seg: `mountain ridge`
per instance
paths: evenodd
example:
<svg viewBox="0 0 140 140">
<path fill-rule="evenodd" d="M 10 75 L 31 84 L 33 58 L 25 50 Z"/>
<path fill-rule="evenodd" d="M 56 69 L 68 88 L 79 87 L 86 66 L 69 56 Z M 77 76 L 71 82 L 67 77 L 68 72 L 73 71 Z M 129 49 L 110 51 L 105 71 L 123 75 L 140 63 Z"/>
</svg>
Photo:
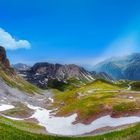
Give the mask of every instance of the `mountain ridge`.
<svg viewBox="0 0 140 140">
<path fill-rule="evenodd" d="M 112 58 L 110 59 L 105 60 L 95 65 L 93 68 L 95 71 L 100 72 L 102 71 L 106 73 L 115 79 L 118 80 L 123 79 L 136 81 L 134 80 L 140 80 L 140 76 L 139 72 L 140 68 L 140 53 L 132 53 L 132 54 L 121 57 L 117 57 L 113 59 Z"/>
<path fill-rule="evenodd" d="M 33 84 L 39 86 L 37 87 L 46 88 L 47 86 L 49 81 L 53 82 L 52 81 L 52 80 L 55 81 L 55 84 L 64 84 L 71 81 L 75 81 L 77 83 L 76 81 L 78 81 L 82 83 L 86 83 L 94 81 L 96 79 L 104 79 L 108 81 L 113 81 L 113 79 L 109 76 L 107 74 L 103 73 L 90 72 L 82 67 L 74 64 L 64 64 L 64 65 L 56 63 L 57 64 L 54 64 L 46 62 L 37 62 L 39 63 L 35 63 L 33 66 L 26 70 L 22 69 L 24 70 L 19 69 L 18 72 L 18 74 L 25 78 L 27 81 Z M 76 79 L 74 80 L 69 80 L 71 79 Z M 25 65 L 24 63 L 23 65 Z"/>
</svg>

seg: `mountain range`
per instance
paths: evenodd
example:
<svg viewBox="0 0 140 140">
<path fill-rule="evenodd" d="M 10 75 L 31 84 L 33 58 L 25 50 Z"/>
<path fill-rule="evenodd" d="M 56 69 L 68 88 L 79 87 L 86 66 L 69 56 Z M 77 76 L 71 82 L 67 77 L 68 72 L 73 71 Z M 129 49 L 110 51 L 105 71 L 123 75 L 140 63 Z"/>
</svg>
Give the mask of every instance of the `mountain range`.
<svg viewBox="0 0 140 140">
<path fill-rule="evenodd" d="M 133 53 L 133 54 L 121 57 L 114 57 L 103 61 L 97 64 L 93 67 L 93 71 L 89 71 L 81 67 L 74 64 L 67 65 L 57 64 L 53 64 L 45 62 L 41 62 L 37 63 L 32 66 L 30 66 L 21 63 L 13 65 L 13 68 L 17 71 L 19 75 L 26 79 L 29 82 L 41 88 L 45 88 L 48 87 L 48 84 L 51 80 L 51 84 L 54 83 L 57 85 L 62 84 L 66 84 L 69 79 L 74 79 L 82 83 L 86 83 L 94 81 L 96 79 L 103 79 L 111 82 L 115 80 L 119 80 L 122 79 L 135 81 L 140 80 L 140 72 L 139 74 L 140 68 L 140 53 Z"/>
<path fill-rule="evenodd" d="M 51 86 L 55 84 L 55 85 L 64 84 L 68 84 L 73 81 L 77 83 L 82 84 L 88 83 L 93 81 L 96 79 L 103 79 L 108 81 L 112 81 L 113 80 L 110 76 L 103 72 L 100 72 L 98 73 L 94 71 L 95 72 L 90 72 L 85 69 L 84 68 L 73 64 L 67 65 L 57 64 L 53 64 L 45 62 L 35 63 L 32 67 L 25 65 L 27 64 L 16 64 L 12 66 L 15 68 L 19 75 L 26 79 L 29 82 L 39 87 L 44 89 L 44 88 L 48 87 L 49 83 L 51 83 Z"/>
<path fill-rule="evenodd" d="M 109 59 L 106 60 L 94 66 L 93 69 L 94 70 L 98 72 L 101 72 L 102 71 L 106 73 L 112 77 L 117 80 L 123 79 L 132 80 L 140 80 L 140 53 L 133 53 L 133 54 L 121 57 L 117 57 Z"/>
</svg>

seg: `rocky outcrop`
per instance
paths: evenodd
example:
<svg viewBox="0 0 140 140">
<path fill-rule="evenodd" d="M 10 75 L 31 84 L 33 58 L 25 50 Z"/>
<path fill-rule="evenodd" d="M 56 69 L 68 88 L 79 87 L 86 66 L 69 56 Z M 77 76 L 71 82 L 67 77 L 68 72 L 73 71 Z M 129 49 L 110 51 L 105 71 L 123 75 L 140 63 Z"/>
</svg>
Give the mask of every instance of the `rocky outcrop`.
<svg viewBox="0 0 140 140">
<path fill-rule="evenodd" d="M 0 61 L 1 65 L 7 68 L 10 68 L 10 63 L 6 55 L 6 52 L 4 47 L 0 46 Z"/>
<path fill-rule="evenodd" d="M 68 82 L 66 81 L 72 78 L 75 79 L 79 81 L 92 82 L 94 79 L 90 73 L 83 68 L 76 65 L 70 65 L 52 64 L 44 62 L 42 63 L 37 63 L 30 69 L 26 71 L 25 70 L 19 71 L 19 74 L 25 78 L 25 79 L 31 83 L 36 85 L 42 88 L 43 88 L 47 87 L 48 83 L 48 81 L 53 80 L 58 81 L 57 83 L 64 82 L 62 83 Z"/>
<path fill-rule="evenodd" d="M 71 65 L 53 64 L 45 62 L 40 62 L 42 63 L 37 63 L 30 68 L 26 70 L 24 69 L 18 69 L 18 73 L 23 77 L 29 82 L 41 88 L 47 88 L 49 84 L 50 85 L 54 88 L 54 87 L 58 87 L 58 85 L 64 87 L 62 86 L 67 86 L 67 83 L 73 81 L 77 83 L 85 83 L 94 81 L 96 79 L 103 79 L 108 81 L 112 81 L 112 78 L 106 74 L 104 73 L 96 73 L 90 72 L 86 70 L 82 67 L 76 66 L 78 65 L 71 64 Z"/>
</svg>

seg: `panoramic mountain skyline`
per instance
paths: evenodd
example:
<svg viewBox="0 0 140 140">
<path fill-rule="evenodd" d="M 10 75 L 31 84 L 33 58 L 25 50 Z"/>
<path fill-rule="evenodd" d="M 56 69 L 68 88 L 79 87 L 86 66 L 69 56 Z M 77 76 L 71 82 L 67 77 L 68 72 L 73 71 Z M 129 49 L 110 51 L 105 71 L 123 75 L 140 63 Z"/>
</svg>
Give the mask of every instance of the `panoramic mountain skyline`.
<svg viewBox="0 0 140 140">
<path fill-rule="evenodd" d="M 105 1 L 101 0 L 79 0 L 75 1 L 55 0 L 50 1 L 48 0 L 33 1 L 21 0 L 20 2 L 17 0 L 9 1 L 11 0 L 6 0 L 1 2 L 0 17 L 0 45 L 4 46 L 7 50 L 8 56 L 12 63 L 16 63 L 21 62 L 29 64 L 32 64 L 39 61 L 46 61 L 56 63 L 73 63 L 81 65 L 93 65 L 98 62 L 109 57 L 116 56 L 120 56 L 128 54 L 135 52 L 140 52 L 140 36 L 140 17 L 139 19 L 140 11 L 139 6 L 140 2 L 137 0 L 131 1 L 133 0 L 115 0 L 113 1 L 109 0 Z"/>
</svg>

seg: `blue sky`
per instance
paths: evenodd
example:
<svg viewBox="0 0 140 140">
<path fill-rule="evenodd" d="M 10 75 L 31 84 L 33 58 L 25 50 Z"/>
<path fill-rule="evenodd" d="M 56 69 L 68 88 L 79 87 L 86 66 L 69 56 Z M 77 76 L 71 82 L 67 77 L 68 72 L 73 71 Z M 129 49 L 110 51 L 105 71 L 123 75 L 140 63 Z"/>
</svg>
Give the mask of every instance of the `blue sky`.
<svg viewBox="0 0 140 140">
<path fill-rule="evenodd" d="M 34 63 L 38 61 L 46 61 L 56 63 L 75 63 L 81 65 L 93 65 L 99 61 L 109 57 L 128 54 L 134 52 L 140 52 L 140 1 L 138 0 L 19 0 L 5 0 L 1 1 L 0 16 L 0 26 L 1 30 L 0 37 L 0 45 L 5 45 L 10 59 L 12 63 L 22 62 L 30 64 Z M 4 44 L 8 41 L 9 41 L 8 45 Z M 7 40 L 7 35 L 9 37 Z M 6 41 L 4 40 L 6 37 Z"/>
</svg>

